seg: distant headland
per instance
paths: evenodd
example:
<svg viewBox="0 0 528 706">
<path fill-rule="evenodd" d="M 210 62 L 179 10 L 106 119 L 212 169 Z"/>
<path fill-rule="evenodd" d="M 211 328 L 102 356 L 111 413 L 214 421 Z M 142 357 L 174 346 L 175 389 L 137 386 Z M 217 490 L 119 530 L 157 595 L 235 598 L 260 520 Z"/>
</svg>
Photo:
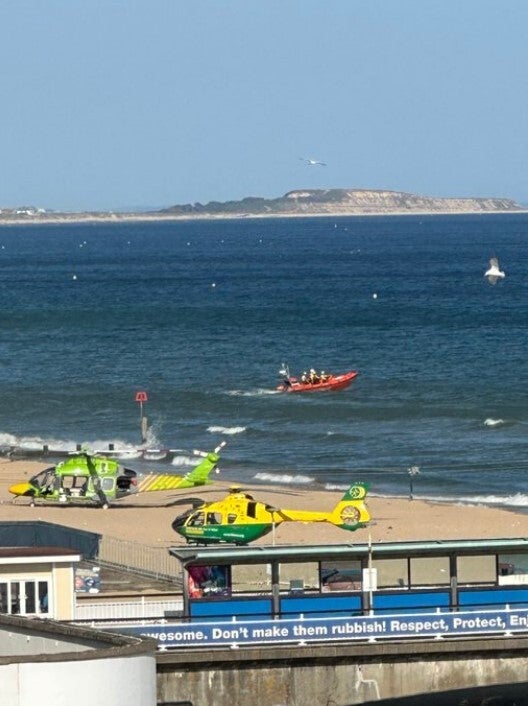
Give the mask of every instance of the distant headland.
<svg viewBox="0 0 528 706">
<path fill-rule="evenodd" d="M 494 197 L 431 197 L 396 191 L 360 189 L 302 189 L 289 192 L 278 198 L 247 197 L 237 201 L 199 203 L 176 205 L 158 210 L 131 212 L 106 211 L 80 212 L 62 212 L 33 207 L 5 208 L 0 209 L 0 224 L 84 222 L 149 221 L 191 219 L 271 217 L 396 215 L 513 213 L 527 211 L 525 207 L 511 199 Z"/>
</svg>

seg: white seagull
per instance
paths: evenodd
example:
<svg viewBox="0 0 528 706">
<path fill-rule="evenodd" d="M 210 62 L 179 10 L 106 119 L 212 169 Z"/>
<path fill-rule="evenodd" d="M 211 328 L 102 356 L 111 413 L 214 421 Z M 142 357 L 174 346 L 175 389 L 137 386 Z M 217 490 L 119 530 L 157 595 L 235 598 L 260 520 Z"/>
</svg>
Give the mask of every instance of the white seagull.
<svg viewBox="0 0 528 706">
<path fill-rule="evenodd" d="M 489 262 L 490 267 L 485 273 L 484 275 L 488 280 L 490 284 L 495 285 L 498 279 L 505 277 L 505 273 L 500 270 L 498 258 L 492 257 Z"/>
<path fill-rule="evenodd" d="M 310 166 L 327 166 L 325 162 L 319 160 L 302 158 L 301 156 L 300 160 L 304 162 Z"/>
</svg>

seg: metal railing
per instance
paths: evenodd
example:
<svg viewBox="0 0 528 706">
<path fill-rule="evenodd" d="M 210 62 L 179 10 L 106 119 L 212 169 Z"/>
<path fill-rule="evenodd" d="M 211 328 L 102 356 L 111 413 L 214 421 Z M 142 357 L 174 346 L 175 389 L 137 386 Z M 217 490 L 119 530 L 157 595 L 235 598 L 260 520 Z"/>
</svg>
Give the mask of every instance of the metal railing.
<svg viewBox="0 0 528 706">
<path fill-rule="evenodd" d="M 99 546 L 98 562 L 107 566 L 121 568 L 136 571 L 152 577 L 172 581 L 177 585 L 181 585 L 181 566 L 178 560 L 169 554 L 167 547 L 154 547 L 112 537 L 102 536 Z"/>
<path fill-rule="evenodd" d="M 179 599 L 161 600 L 163 601 L 149 600 L 142 597 L 137 601 L 103 602 L 90 602 L 76 601 L 74 620 L 82 621 L 86 620 L 99 621 L 107 620 L 115 621 L 135 619 L 163 619 L 167 613 L 177 613 L 183 611 L 183 601 Z"/>
</svg>

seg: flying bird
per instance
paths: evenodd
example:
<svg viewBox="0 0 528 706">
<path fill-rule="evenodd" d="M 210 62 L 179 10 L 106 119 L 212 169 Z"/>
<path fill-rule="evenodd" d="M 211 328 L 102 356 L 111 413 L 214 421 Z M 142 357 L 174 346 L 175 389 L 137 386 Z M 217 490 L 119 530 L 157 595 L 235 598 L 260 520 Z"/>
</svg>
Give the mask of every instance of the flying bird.
<svg viewBox="0 0 528 706">
<path fill-rule="evenodd" d="M 301 156 L 300 160 L 304 162 L 310 166 L 327 166 L 325 162 L 318 160 L 314 159 L 310 159 L 302 158 Z"/>
<path fill-rule="evenodd" d="M 492 257 L 489 262 L 490 267 L 484 274 L 490 284 L 495 285 L 498 279 L 505 277 L 505 273 L 500 270 L 498 258 Z"/>
</svg>

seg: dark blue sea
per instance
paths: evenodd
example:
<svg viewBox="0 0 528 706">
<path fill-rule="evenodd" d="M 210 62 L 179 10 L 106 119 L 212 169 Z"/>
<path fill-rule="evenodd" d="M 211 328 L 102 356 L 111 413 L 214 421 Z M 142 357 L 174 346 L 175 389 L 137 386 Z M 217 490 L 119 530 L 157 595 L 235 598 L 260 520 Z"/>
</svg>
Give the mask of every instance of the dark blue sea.
<svg viewBox="0 0 528 706">
<path fill-rule="evenodd" d="M 142 410 L 150 422 L 148 448 L 162 450 L 148 459 L 138 454 L 136 465 L 178 472 L 194 463 L 192 449 L 208 450 L 227 440 L 220 466 L 223 477 L 253 484 L 268 482 L 340 489 L 356 479 L 369 481 L 372 494 L 408 495 L 412 466 L 420 469 L 412 478 L 414 496 L 528 507 L 528 341 L 528 214 L 452 216 L 254 219 L 121 224 L 14 226 L 0 228 L 0 443 L 6 447 L 72 449 L 80 442 L 95 450 L 113 445 L 130 459 L 141 442 L 138 390 L 149 396 Z M 294 374 L 312 367 L 337 373 L 357 368 L 359 376 L 350 388 L 334 393 L 295 395 L 277 393 L 278 371 L 284 362 Z M 492 287 L 483 276 L 491 256 L 497 255 L 507 276 Z"/>
</svg>

